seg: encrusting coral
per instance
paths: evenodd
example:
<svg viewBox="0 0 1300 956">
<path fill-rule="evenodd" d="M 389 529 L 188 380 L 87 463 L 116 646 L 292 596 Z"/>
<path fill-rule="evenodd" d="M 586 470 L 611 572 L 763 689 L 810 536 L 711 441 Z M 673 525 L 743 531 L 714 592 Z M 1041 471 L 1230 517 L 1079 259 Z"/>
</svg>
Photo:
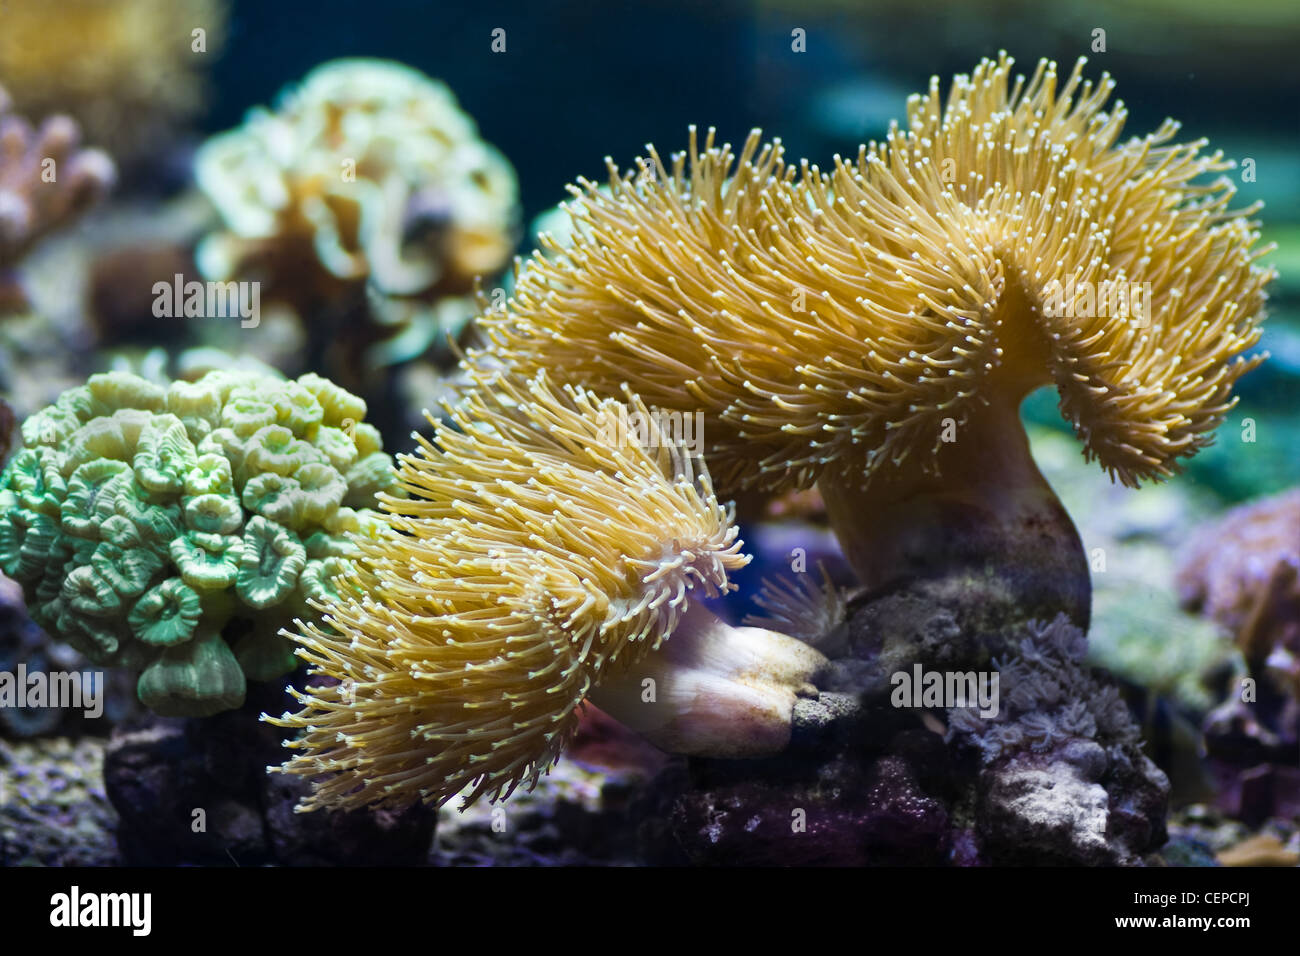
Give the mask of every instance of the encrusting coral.
<svg viewBox="0 0 1300 956">
<path fill-rule="evenodd" d="M 982 717 L 977 706 L 949 708 L 947 741 L 979 752 L 979 829 L 986 847 L 999 847 L 993 863 L 1047 861 L 1109 865 L 1131 862 L 1164 841 L 1163 812 L 1169 789 L 1167 776 L 1143 753 L 1138 729 L 1117 689 L 1090 671 L 1085 662 L 1087 642 L 1084 634 L 1062 614 L 1050 623 L 1030 622 L 1015 635 L 994 664 L 999 676 L 998 713 Z"/>
<path fill-rule="evenodd" d="M 196 180 L 223 217 L 225 228 L 206 237 L 197 253 L 200 268 L 210 280 L 264 278 L 268 297 L 288 302 L 305 322 L 317 322 L 321 305 L 367 288 L 373 336 L 387 341 L 366 343 L 377 365 L 416 357 L 436 339 L 449 312 L 431 307 L 440 298 L 468 293 L 476 277 L 501 270 L 513 250 L 517 187 L 513 171 L 502 155 L 479 139 L 476 127 L 444 85 L 400 63 L 346 58 L 322 65 L 281 94 L 275 110 L 252 109 L 242 126 L 207 141 L 196 158 Z M 460 310 L 462 325 L 474 311 L 469 304 Z"/>
<path fill-rule="evenodd" d="M 733 757 L 777 752 L 789 742 L 796 699 L 816 692 L 808 682 L 826 662 L 820 653 L 792 638 L 762 629 L 728 627 L 698 601 L 730 589 L 728 575 L 746 562 L 728 513 L 715 499 L 708 473 L 660 427 L 638 398 L 600 399 L 580 389 L 551 387 L 544 374 L 527 383 L 481 375 L 457 404 L 444 406 L 452 424 L 438 424 L 434 443 L 423 441 L 417 454 L 399 456 L 398 485 L 409 497 L 381 496 L 390 528 L 358 543 L 360 553 L 345 586 L 319 603 L 320 624 L 308 623 L 296 637 L 315 673 L 332 678 L 297 694 L 304 710 L 271 721 L 303 732 L 287 745 L 299 751 L 281 771 L 320 779 L 303 808 L 446 801 L 467 787 L 467 799 L 507 797 L 522 781 L 531 785 L 553 763 L 578 726 L 578 707 L 587 699 L 668 750 Z M 629 414 L 651 423 L 646 435 L 619 430 Z"/>
<path fill-rule="evenodd" d="M 7 84 L 20 109 L 33 115 L 54 112 L 70 114 L 82 125 L 92 140 L 108 147 L 119 160 L 135 159 L 167 143 L 167 137 L 201 108 L 204 98 L 203 68 L 217 55 L 225 34 L 226 6 L 223 0 L 62 0 L 56 5 L 37 0 L 5 0 L 0 38 L 0 80 Z"/>
<path fill-rule="evenodd" d="M 334 575 L 346 568 L 354 547 L 348 534 L 364 538 L 376 527 L 375 495 L 392 483 L 391 459 L 383 452 L 377 430 L 363 422 L 365 403 L 313 373 L 292 382 L 254 373 L 216 371 L 193 383 L 179 381 L 165 387 L 126 373 L 95 375 L 22 423 L 23 444 L 0 478 L 0 569 L 21 584 L 34 621 L 97 663 L 142 671 L 136 688 L 142 702 L 162 715 L 202 716 L 237 706 L 244 700 L 246 679 L 267 680 L 293 669 L 292 644 L 276 633 L 297 616 L 310 615 L 308 601 L 333 595 Z"/>
<path fill-rule="evenodd" d="M 1032 461 L 1017 412 L 1022 397 L 1039 385 L 1054 384 L 1087 454 L 1126 484 L 1166 477 L 1207 442 L 1230 407 L 1235 380 L 1260 360 L 1242 356 L 1255 342 L 1271 269 L 1262 267 L 1250 210 L 1228 210 L 1233 189 L 1228 179 L 1203 180 L 1232 166 L 1219 153 L 1202 155 L 1203 141 L 1175 144 L 1172 120 L 1146 136 L 1120 140 L 1124 105 L 1105 106 L 1114 82 L 1082 80 L 1082 59 L 1062 84 L 1054 64 L 1042 61 L 1031 78 L 1013 78 L 1006 55 L 955 79 L 945 102 L 937 82 L 909 101 L 907 124 L 829 169 L 785 165 L 779 141 L 762 147 L 755 132 L 737 155 L 712 138 L 665 163 L 654 150 L 627 176 L 611 165 L 607 190 L 583 180 L 570 205 L 574 226 L 567 245 L 552 241 L 521 268 L 509 304 L 482 319 L 491 344 L 478 355 L 526 375 L 547 366 L 604 395 L 626 382 L 653 405 L 706 413 L 709 460 L 725 490 L 744 485 L 782 489 L 817 482 L 846 555 L 865 585 L 874 587 L 944 567 L 998 565 L 1024 574 L 1012 590 L 1058 594 L 1057 605 L 1086 621 L 1087 570 L 1076 532 Z"/>
<path fill-rule="evenodd" d="M 102 198 L 114 184 L 117 173 L 113 162 L 102 150 L 81 148 L 78 123 L 65 116 L 51 116 L 37 128 L 11 110 L 13 105 L 5 89 L 0 86 L 0 315 L 22 311 L 29 306 L 13 272 L 15 265 L 44 235 L 70 223 Z"/>
</svg>

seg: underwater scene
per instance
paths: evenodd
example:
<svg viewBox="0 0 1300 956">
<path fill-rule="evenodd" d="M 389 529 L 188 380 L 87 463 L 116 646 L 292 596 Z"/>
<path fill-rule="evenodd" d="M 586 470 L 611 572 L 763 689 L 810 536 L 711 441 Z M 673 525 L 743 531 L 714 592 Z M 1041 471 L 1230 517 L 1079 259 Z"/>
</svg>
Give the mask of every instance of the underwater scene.
<svg viewBox="0 0 1300 956">
<path fill-rule="evenodd" d="M 885 0 L 437 3 L 409 0 L 0 0 L 0 863 L 7 867 L 974 867 L 1295 868 L 1300 866 L 1300 96 L 1300 7 L 1282 0 L 914 3 Z M 108 925 L 75 887 L 49 914 L 51 925 Z M 1132 897 L 1112 915 L 1170 913 Z M 1249 913 L 1226 898 L 1208 916 Z"/>
</svg>

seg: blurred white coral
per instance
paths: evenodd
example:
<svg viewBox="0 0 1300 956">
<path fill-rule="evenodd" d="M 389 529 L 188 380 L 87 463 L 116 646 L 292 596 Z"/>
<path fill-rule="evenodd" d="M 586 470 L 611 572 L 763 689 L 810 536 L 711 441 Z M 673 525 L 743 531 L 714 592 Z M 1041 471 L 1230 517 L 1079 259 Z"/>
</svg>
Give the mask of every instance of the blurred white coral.
<svg viewBox="0 0 1300 956">
<path fill-rule="evenodd" d="M 328 62 L 282 93 L 275 109 L 253 108 L 242 126 L 208 140 L 196 157 L 197 182 L 222 214 L 227 230 L 209 236 L 199 248 L 199 266 L 208 278 L 222 280 L 240 275 L 261 259 L 316 264 L 325 276 L 345 283 L 367 281 L 382 295 L 411 296 L 435 290 L 466 291 L 476 276 L 503 268 L 513 249 L 517 188 L 514 172 L 502 155 L 479 139 L 476 127 L 444 85 L 402 64 L 379 60 L 347 59 Z"/>
</svg>

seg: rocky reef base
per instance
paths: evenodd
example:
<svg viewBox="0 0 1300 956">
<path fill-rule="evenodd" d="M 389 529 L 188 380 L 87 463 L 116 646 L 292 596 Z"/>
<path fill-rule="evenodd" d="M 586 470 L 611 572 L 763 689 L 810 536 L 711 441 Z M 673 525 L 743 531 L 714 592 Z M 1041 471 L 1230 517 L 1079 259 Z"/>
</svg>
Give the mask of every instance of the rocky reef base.
<svg viewBox="0 0 1300 956">
<path fill-rule="evenodd" d="M 846 638 L 819 700 L 800 703 L 791 752 L 762 761 L 695 760 L 656 779 L 658 813 L 646 819 L 643 845 L 651 862 L 741 865 L 1138 865 L 1165 842 L 1169 783 L 1164 773 L 1142 753 L 1138 731 L 1116 687 L 1084 663 L 1086 641 L 1081 630 L 1063 616 L 1049 622 L 1022 622 L 998 612 L 997 581 L 967 574 L 912 583 L 886 595 L 862 595 L 850 603 Z M 963 707 L 912 696 L 911 685 L 920 674 L 998 676 L 997 714 L 970 698 Z"/>
</svg>

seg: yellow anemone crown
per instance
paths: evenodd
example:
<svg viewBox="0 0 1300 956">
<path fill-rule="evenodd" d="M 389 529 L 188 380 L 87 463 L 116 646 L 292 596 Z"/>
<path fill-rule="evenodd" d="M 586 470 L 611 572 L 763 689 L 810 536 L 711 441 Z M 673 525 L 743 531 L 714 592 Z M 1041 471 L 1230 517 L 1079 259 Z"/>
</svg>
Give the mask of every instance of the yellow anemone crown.
<svg viewBox="0 0 1300 956">
<path fill-rule="evenodd" d="M 826 170 L 785 164 L 779 141 L 762 147 L 755 131 L 738 154 L 708 138 L 665 164 L 652 148 L 631 174 L 611 168 L 608 188 L 582 180 L 569 207 L 576 227 L 568 244 L 544 240 L 545 252 L 524 264 L 508 307 L 483 318 L 490 356 L 525 374 L 548 366 L 605 395 L 627 382 L 651 404 L 704 410 L 710 425 L 710 461 L 723 488 L 807 486 L 825 471 L 865 481 L 904 460 L 931 471 L 947 418 L 959 424 L 985 404 L 1017 402 L 1031 387 L 1052 383 L 1088 454 L 1125 484 L 1166 477 L 1207 442 L 1232 405 L 1232 385 L 1260 359 L 1242 355 L 1256 342 L 1271 269 L 1263 267 L 1251 210 L 1228 210 L 1233 192 L 1222 153 L 1202 154 L 1205 142 L 1172 143 L 1179 126 L 1170 120 L 1148 135 L 1120 140 L 1126 112 L 1120 101 L 1106 107 L 1114 82 L 1082 80 L 1083 59 L 1062 84 L 1054 64 L 1041 61 L 1031 78 L 1013 77 L 1006 55 L 955 78 L 945 101 L 937 81 L 908 102 L 906 124 Z"/>
<path fill-rule="evenodd" d="M 657 424 L 658 419 L 633 395 L 623 403 L 574 388 L 553 389 L 542 375 L 527 383 L 481 376 L 436 429 L 435 444 L 423 440 L 416 454 L 399 456 L 398 485 L 409 497 L 384 497 L 390 527 L 376 538 L 358 538 L 357 587 L 322 606 L 322 625 L 301 625 L 299 656 L 339 683 L 296 694 L 305 709 L 272 722 L 304 730 L 289 746 L 299 751 L 281 770 L 309 777 L 332 773 L 304 803 L 303 809 L 407 803 L 417 798 L 439 805 L 470 785 L 469 799 L 507 797 L 522 780 L 532 784 L 553 763 L 576 729 L 579 703 L 604 677 L 637 662 L 673 631 L 696 588 L 712 596 L 729 589 L 727 574 L 747 562 L 728 512 L 715 499 L 708 476 Z M 632 415 L 647 428 L 625 428 Z"/>
</svg>

